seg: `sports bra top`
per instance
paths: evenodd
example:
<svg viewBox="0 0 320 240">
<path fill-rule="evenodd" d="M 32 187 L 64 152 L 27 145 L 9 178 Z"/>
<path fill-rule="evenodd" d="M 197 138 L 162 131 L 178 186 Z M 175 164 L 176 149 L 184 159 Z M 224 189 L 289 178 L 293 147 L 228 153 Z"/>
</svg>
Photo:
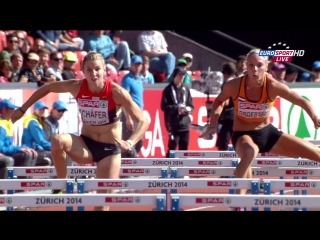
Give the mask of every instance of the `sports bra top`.
<svg viewBox="0 0 320 240">
<path fill-rule="evenodd" d="M 88 88 L 88 83 L 86 79 L 84 79 L 76 98 L 81 116 L 83 122 L 88 125 L 94 126 L 98 126 L 111 124 L 120 120 L 121 107 L 116 104 L 112 96 L 112 81 L 105 79 L 105 86 L 102 92 L 98 93 L 92 93 Z"/>
<path fill-rule="evenodd" d="M 270 100 L 267 90 L 267 76 L 264 76 L 264 80 L 262 92 L 260 100 L 255 102 L 248 100 L 247 96 L 246 95 L 246 86 L 245 82 L 246 78 L 246 75 L 241 78 L 241 81 L 239 91 L 237 98 L 233 100 L 234 104 L 235 113 L 236 117 L 246 122 L 261 122 L 268 118 L 270 113 L 270 111 L 274 104 L 274 101 Z"/>
</svg>

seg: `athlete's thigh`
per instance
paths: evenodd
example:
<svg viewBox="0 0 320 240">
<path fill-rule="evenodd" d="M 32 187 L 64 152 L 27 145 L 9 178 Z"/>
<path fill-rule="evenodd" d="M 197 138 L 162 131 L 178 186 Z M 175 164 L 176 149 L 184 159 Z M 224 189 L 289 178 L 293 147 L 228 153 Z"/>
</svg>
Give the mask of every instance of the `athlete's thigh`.
<svg viewBox="0 0 320 240">
<path fill-rule="evenodd" d="M 115 154 L 117 155 L 113 155 L 106 157 L 97 163 L 96 176 L 96 178 L 115 179 L 119 178 L 120 169 L 121 165 L 121 154 Z"/>
<path fill-rule="evenodd" d="M 56 137 L 62 138 L 60 139 L 62 140 L 64 145 L 64 149 L 67 155 L 75 162 L 79 164 L 88 164 L 92 163 L 93 159 L 92 155 L 90 151 L 86 145 L 81 137 L 73 134 L 58 134 L 60 135 Z M 54 152 L 51 153 L 54 154 Z"/>
<path fill-rule="evenodd" d="M 282 156 L 293 157 L 298 157 L 305 158 L 316 161 L 320 161 L 320 151 L 319 147 L 307 141 L 292 135 L 285 133 L 283 133 L 270 151 L 272 153 L 277 154 Z"/>
</svg>

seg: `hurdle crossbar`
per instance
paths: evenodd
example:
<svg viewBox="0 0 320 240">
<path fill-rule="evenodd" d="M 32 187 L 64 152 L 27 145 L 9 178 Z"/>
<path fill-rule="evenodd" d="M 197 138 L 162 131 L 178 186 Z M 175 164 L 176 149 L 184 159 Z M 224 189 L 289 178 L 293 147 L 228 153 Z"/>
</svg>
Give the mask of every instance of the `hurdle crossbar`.
<svg viewBox="0 0 320 240">
<path fill-rule="evenodd" d="M 0 190 L 22 190 L 26 189 L 30 190 L 49 189 L 65 189 L 67 185 L 67 183 L 71 183 L 70 182 L 74 183 L 74 179 L 22 179 L 1 179 L 0 182 Z"/>
<path fill-rule="evenodd" d="M 264 168 L 252 167 L 252 175 L 256 177 L 267 176 L 292 176 L 290 177 L 297 176 L 301 177 L 308 176 L 320 176 L 320 168 L 274 168 L 276 167 L 268 168 Z M 178 177 L 185 176 L 234 176 L 235 167 L 201 167 L 178 167 L 174 168 L 169 168 L 172 176 L 173 171 L 177 171 Z"/>
<path fill-rule="evenodd" d="M 13 167 L 8 169 L 8 171 L 14 171 L 14 176 L 56 176 L 56 171 L 54 167 Z M 164 167 L 140 167 L 134 166 L 136 167 L 121 167 L 120 172 L 120 176 L 161 176 L 162 171 Z M 96 176 L 96 166 L 91 167 L 81 166 L 77 167 L 73 166 L 69 166 L 67 169 L 68 176 Z"/>
<path fill-rule="evenodd" d="M 117 188 L 118 189 L 126 189 L 130 188 L 145 189 L 202 189 L 212 189 L 217 188 L 230 189 L 228 188 L 237 189 L 251 189 L 253 181 L 259 181 L 259 179 L 241 179 L 233 178 L 232 180 L 210 179 L 156 179 L 152 180 L 140 179 L 82 179 L 77 182 L 80 183 L 84 183 L 87 190 L 104 190 Z"/>
<path fill-rule="evenodd" d="M 239 158 L 239 155 L 234 151 L 211 151 L 207 150 L 203 151 L 201 150 L 197 151 L 189 150 L 184 150 L 172 151 L 171 149 L 170 153 L 170 157 L 173 158 Z M 277 155 L 269 153 L 259 153 L 256 158 L 266 158 L 264 157 L 273 158 L 284 158 L 284 156 Z"/>
<path fill-rule="evenodd" d="M 320 180 L 299 179 L 291 179 L 293 180 L 287 179 L 270 179 L 266 180 L 263 180 L 264 185 L 266 184 L 270 184 L 270 188 L 274 190 L 274 189 L 278 189 L 297 190 L 320 190 Z"/>
<path fill-rule="evenodd" d="M 212 206 L 224 206 L 229 207 L 233 206 L 244 207 L 252 207 L 256 212 L 259 207 L 269 207 L 267 208 L 276 207 L 319 207 L 320 195 L 291 195 L 274 195 L 270 196 L 266 195 L 239 195 L 217 194 L 171 194 L 171 211 L 179 211 L 181 207 L 192 206 L 208 206 L 209 203 L 211 207 Z"/>
<path fill-rule="evenodd" d="M 0 206 L 26 206 L 37 207 L 60 206 L 125 206 L 154 206 L 158 205 L 157 202 L 161 200 L 163 203 L 166 198 L 165 194 L 128 194 L 124 195 L 114 194 L 97 194 L 93 195 L 79 194 L 74 194 L 52 195 L 48 194 L 40 195 L 21 195 L 17 194 L 12 196 L 6 195 L 0 198 Z"/>
</svg>

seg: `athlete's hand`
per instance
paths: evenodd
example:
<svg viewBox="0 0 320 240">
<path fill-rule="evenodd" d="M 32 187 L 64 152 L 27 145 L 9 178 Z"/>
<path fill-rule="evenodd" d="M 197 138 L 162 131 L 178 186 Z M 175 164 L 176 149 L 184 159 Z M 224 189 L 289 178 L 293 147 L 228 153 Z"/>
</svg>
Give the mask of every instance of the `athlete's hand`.
<svg viewBox="0 0 320 240">
<path fill-rule="evenodd" d="M 211 126 L 209 125 L 204 133 L 203 133 L 198 137 L 200 138 L 204 138 L 210 135 L 211 133 L 212 135 L 216 133 L 216 128 L 215 126 Z"/>
<path fill-rule="evenodd" d="M 118 140 L 116 137 L 115 140 L 120 148 L 122 149 L 120 150 L 126 151 L 130 150 L 132 147 L 127 141 L 123 140 Z"/>
<path fill-rule="evenodd" d="M 18 108 L 14 110 L 11 117 L 11 120 L 13 124 L 18 120 L 23 117 L 24 113 Z"/>
</svg>

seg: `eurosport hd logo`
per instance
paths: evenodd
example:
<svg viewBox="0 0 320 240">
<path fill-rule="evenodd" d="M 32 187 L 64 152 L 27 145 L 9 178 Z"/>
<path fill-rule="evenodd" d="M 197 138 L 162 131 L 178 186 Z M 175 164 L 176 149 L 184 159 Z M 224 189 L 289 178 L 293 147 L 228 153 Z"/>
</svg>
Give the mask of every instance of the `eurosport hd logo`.
<svg viewBox="0 0 320 240">
<path fill-rule="evenodd" d="M 303 57 L 305 53 L 305 50 L 291 50 L 289 46 L 285 43 L 279 42 L 280 43 L 275 43 L 268 47 L 268 50 L 260 50 L 259 55 L 260 56 L 264 56 L 273 57 L 272 60 L 274 62 L 291 62 L 293 57 Z"/>
</svg>

